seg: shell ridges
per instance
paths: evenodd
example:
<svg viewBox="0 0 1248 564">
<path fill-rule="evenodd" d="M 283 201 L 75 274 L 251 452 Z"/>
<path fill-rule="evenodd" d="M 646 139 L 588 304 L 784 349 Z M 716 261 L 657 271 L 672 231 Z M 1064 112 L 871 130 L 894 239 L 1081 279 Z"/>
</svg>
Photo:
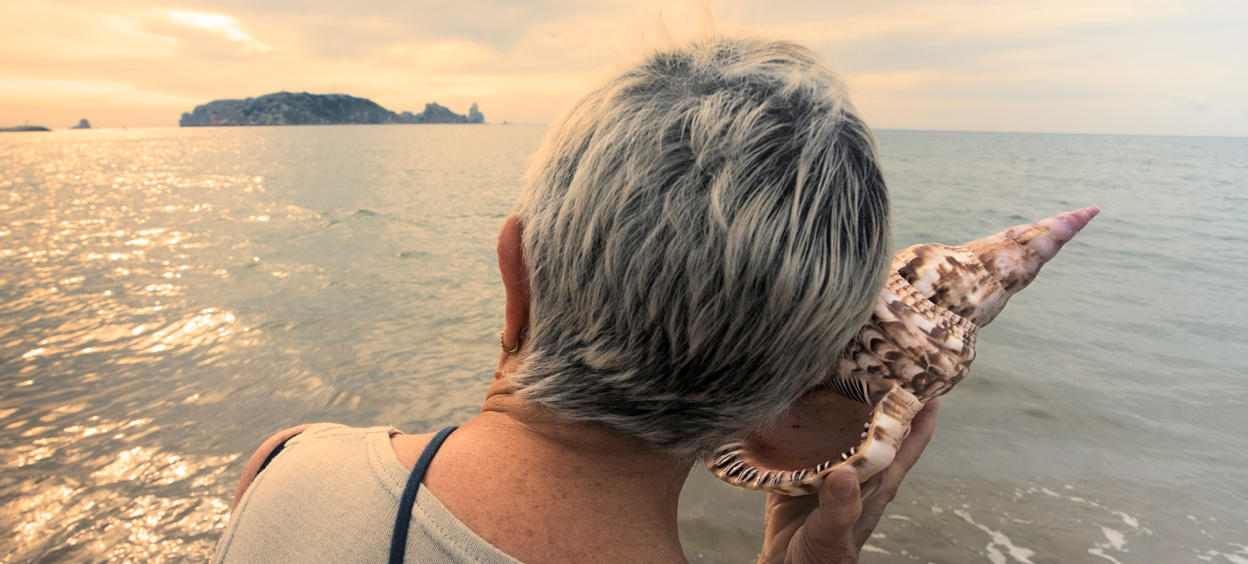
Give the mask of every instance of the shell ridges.
<svg viewBox="0 0 1248 564">
<path fill-rule="evenodd" d="M 974 358 L 978 328 L 995 319 L 1011 296 L 1030 283 L 1044 264 L 1100 211 L 1093 206 L 1030 224 L 1016 226 L 989 237 L 958 246 L 937 244 L 915 245 L 896 254 L 889 277 L 873 308 L 872 316 L 837 359 L 824 382 L 808 390 L 782 418 L 802 424 L 763 426 L 744 440 L 719 447 L 703 461 L 719 479 L 745 488 L 796 495 L 816 493 L 828 474 L 846 468 L 863 481 L 891 463 L 914 418 L 924 403 L 945 393 L 965 377 Z M 825 399 L 829 393 L 870 407 L 869 421 L 864 422 L 859 444 L 828 451 L 810 451 L 793 442 L 812 438 L 816 448 L 824 444 L 819 438 L 828 421 L 845 421 L 843 413 L 829 419 L 819 414 L 837 403 Z M 790 429 L 814 429 L 817 435 L 811 435 Z"/>
</svg>

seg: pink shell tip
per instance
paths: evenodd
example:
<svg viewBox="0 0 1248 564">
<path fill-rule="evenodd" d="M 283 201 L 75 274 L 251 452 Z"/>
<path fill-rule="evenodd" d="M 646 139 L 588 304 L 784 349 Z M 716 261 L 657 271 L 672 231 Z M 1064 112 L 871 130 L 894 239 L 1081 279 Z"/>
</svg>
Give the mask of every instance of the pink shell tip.
<svg viewBox="0 0 1248 564">
<path fill-rule="evenodd" d="M 1100 211 L 1099 206 L 1091 206 L 1061 214 L 1063 216 L 1075 216 L 1084 222 L 1084 225 L 1099 214 Z"/>
</svg>

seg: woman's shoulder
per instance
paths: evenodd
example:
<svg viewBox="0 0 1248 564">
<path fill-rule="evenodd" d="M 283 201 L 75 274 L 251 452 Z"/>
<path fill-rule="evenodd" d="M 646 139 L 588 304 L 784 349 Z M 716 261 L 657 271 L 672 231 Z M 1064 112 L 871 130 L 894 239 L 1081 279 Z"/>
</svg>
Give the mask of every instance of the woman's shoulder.
<svg viewBox="0 0 1248 564">
<path fill-rule="evenodd" d="M 402 435 L 396 430 L 386 427 L 356 428 L 334 423 L 314 423 L 300 425 L 277 432 L 261 444 L 248 460 L 241 477 L 232 503 L 231 510 L 236 507 L 251 484 L 269 461 L 286 446 L 322 438 L 350 435 L 361 435 L 373 432 L 389 432 L 391 436 Z"/>
<path fill-rule="evenodd" d="M 401 464 L 409 471 L 414 467 L 420 455 L 429 444 L 436 433 L 429 433 L 413 435 L 409 435 L 399 433 L 391 435 L 390 442 L 396 456 Z"/>
<path fill-rule="evenodd" d="M 245 466 L 231 506 L 231 512 L 236 507 L 251 484 L 259 473 L 265 463 L 275 451 L 284 445 L 287 441 L 314 426 L 316 424 L 305 424 L 286 429 L 275 434 L 265 441 L 253 454 Z"/>
</svg>

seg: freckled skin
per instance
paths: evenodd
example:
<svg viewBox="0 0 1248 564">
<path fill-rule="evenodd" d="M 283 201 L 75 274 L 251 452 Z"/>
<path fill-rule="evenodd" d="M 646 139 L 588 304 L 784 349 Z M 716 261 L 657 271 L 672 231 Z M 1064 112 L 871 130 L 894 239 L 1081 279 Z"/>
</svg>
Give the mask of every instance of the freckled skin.
<svg viewBox="0 0 1248 564">
<path fill-rule="evenodd" d="M 896 445 L 908 434 L 910 421 L 924 402 L 946 393 L 964 378 L 975 355 L 974 344 L 978 328 L 994 320 L 1010 297 L 1030 284 L 1047 261 L 1100 211 L 1093 207 L 1066 213 L 1035 223 L 1012 227 L 997 234 L 956 247 L 937 244 L 915 245 L 896 254 L 891 275 L 870 319 L 831 370 L 828 382 L 805 393 L 781 419 L 755 430 L 741 443 L 724 447 L 706 459 L 709 469 L 723 480 L 744 487 L 797 495 L 816 491 L 823 477 L 841 468 L 854 468 L 861 481 L 891 461 L 892 451 L 881 450 L 888 460 L 874 460 L 867 456 L 871 442 Z M 873 406 L 857 403 L 836 391 L 862 389 Z M 773 472 L 767 483 L 743 483 L 760 472 Z M 867 421 L 866 437 L 858 437 Z"/>
</svg>

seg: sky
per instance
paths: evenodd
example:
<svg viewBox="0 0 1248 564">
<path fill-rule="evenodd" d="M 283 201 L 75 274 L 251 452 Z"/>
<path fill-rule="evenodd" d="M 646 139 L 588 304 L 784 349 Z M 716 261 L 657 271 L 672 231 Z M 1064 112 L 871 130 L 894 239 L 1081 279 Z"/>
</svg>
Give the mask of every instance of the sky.
<svg viewBox="0 0 1248 564">
<path fill-rule="evenodd" d="M 801 41 L 818 51 L 848 82 L 853 102 L 872 128 L 898 129 L 1154 135 L 1248 136 L 1248 2 L 1241 0 L 927 0 L 695 1 L 551 0 L 460 0 L 456 2 L 342 0 L 0 0 L 0 126 L 31 124 L 63 129 L 87 117 L 94 127 L 174 127 L 182 113 L 215 99 L 252 97 L 279 91 L 346 94 L 368 98 L 391 110 L 418 112 L 435 101 L 463 115 L 475 101 L 490 123 L 551 123 L 571 101 L 601 78 L 671 37 L 678 41 L 706 29 L 709 12 L 717 29 Z"/>
</svg>

